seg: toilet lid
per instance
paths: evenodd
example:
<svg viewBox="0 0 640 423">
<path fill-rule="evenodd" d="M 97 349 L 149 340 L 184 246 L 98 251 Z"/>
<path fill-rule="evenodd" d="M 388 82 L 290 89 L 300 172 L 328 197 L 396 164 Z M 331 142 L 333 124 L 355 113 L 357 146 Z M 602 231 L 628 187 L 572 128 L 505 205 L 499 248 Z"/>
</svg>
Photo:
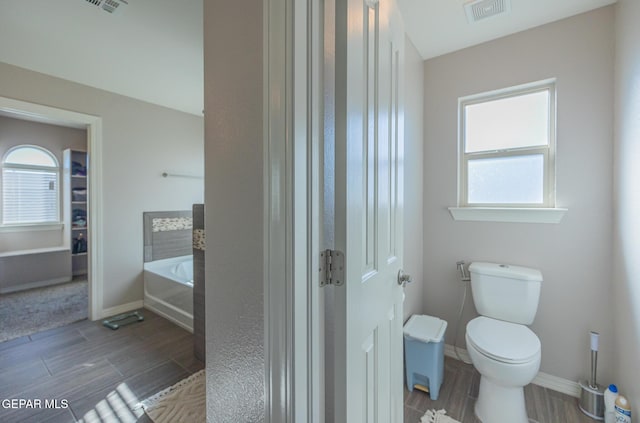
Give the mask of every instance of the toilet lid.
<svg viewBox="0 0 640 423">
<path fill-rule="evenodd" d="M 468 323 L 466 331 L 468 340 L 472 343 L 475 348 L 485 355 L 501 362 L 516 364 L 531 361 L 540 352 L 541 346 L 539 338 L 527 326 L 480 316 L 472 320 Z"/>
</svg>

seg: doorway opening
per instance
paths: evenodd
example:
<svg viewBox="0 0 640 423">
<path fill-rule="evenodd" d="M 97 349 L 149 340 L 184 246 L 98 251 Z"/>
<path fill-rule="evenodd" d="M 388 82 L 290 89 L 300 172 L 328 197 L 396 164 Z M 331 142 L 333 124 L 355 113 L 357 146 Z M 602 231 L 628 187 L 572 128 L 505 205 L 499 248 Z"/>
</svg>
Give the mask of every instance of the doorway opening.
<svg viewBox="0 0 640 423">
<path fill-rule="evenodd" d="M 59 170 L 56 181 L 52 180 L 48 186 L 57 193 L 57 221 L 41 225 L 0 225 L 0 235 L 31 234 L 28 238 L 37 239 L 40 234 L 48 234 L 48 241 L 40 244 L 36 242 L 20 244 L 15 236 L 12 240 L 6 240 L 5 251 L 0 252 L 0 260 L 12 260 L 18 274 L 37 269 L 39 265 L 29 262 L 35 256 L 49 260 L 58 268 L 58 274 L 52 272 L 50 278 L 36 276 L 32 286 L 12 287 L 3 290 L 3 295 L 15 295 L 9 293 L 31 288 L 48 285 L 55 287 L 58 292 L 52 295 L 71 296 L 78 300 L 80 294 L 86 297 L 85 316 L 94 321 L 102 317 L 102 259 L 101 242 L 102 236 L 101 213 L 102 184 L 101 153 L 102 149 L 101 118 L 89 115 L 12 99 L 0 97 L 0 116 L 8 121 L 48 124 L 81 137 L 83 142 L 67 144 L 65 149 L 42 148 L 53 151 Z M 33 332 L 39 332 L 38 324 L 33 320 Z M 11 275 L 3 275 L 2 280 L 7 281 Z M 84 285 L 75 281 L 88 281 Z M 3 266 L 5 273 L 9 266 Z M 68 281 L 72 283 L 61 284 Z"/>
</svg>

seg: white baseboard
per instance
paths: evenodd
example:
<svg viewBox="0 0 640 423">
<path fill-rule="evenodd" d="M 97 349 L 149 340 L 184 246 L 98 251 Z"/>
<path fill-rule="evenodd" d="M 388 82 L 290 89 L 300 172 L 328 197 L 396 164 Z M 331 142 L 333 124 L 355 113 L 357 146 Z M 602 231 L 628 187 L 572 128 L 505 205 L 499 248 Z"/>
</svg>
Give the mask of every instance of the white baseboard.
<svg viewBox="0 0 640 423">
<path fill-rule="evenodd" d="M 186 330 L 194 334 L 193 323 L 193 317 L 186 317 L 182 316 L 178 313 L 172 312 L 166 305 L 161 302 L 157 302 L 152 300 L 147 296 L 144 301 L 144 308 L 149 310 L 174 323 Z"/>
<path fill-rule="evenodd" d="M 535 379 L 532 382 L 533 384 L 565 394 L 578 398 L 580 399 L 581 389 L 578 383 L 570 380 L 548 374 L 543 372 L 539 372 Z M 458 358 L 452 345 L 445 344 L 444 349 L 444 354 L 449 357 L 458 360 Z M 457 349 L 461 359 L 467 362 L 471 362 L 470 357 L 466 349 L 458 347 Z"/>
<path fill-rule="evenodd" d="M 581 396 L 581 388 L 579 383 L 549 374 L 541 372 L 539 372 L 533 382 L 534 384 L 562 393 L 578 398 Z"/>
<path fill-rule="evenodd" d="M 460 360 L 457 356 L 453 345 L 448 344 L 444 344 L 444 352 L 445 356 L 458 360 Z M 463 362 L 471 362 L 470 356 L 469 355 L 466 349 L 457 346 L 457 350 Z"/>
<path fill-rule="evenodd" d="M 100 314 L 102 318 L 108 317 L 116 315 L 143 308 L 143 301 L 141 300 L 132 302 L 113 307 L 102 309 L 102 312 Z"/>
</svg>

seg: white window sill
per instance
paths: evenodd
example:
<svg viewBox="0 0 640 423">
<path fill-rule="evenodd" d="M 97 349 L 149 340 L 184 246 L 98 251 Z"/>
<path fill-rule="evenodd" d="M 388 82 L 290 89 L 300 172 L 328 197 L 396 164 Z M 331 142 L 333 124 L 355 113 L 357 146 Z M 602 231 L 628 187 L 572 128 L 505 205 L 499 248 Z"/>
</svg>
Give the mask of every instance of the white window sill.
<svg viewBox="0 0 640 423">
<path fill-rule="evenodd" d="M 43 231 L 62 230 L 65 224 L 61 223 L 45 223 L 43 224 L 28 224 L 6 225 L 0 225 L 0 232 L 22 232 L 39 231 Z"/>
<path fill-rule="evenodd" d="M 70 252 L 70 249 L 68 247 L 60 246 L 58 247 L 48 247 L 35 249 L 0 252 L 0 258 L 17 256 L 21 256 L 33 254 L 38 254 L 56 252 Z"/>
<path fill-rule="evenodd" d="M 520 223 L 559 223 L 569 209 L 563 208 L 515 208 L 481 207 L 448 207 L 453 219 L 457 221 L 474 221 L 497 222 Z"/>
</svg>

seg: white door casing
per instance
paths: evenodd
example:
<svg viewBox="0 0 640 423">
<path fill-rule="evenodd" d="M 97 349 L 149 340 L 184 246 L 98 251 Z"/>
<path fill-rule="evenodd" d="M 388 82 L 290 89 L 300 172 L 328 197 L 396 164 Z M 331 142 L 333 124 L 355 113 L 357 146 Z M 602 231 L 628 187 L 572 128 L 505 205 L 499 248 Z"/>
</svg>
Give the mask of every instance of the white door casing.
<svg viewBox="0 0 640 423">
<path fill-rule="evenodd" d="M 265 395 L 266 411 L 265 422 L 280 423 L 300 422 L 315 423 L 324 422 L 323 396 L 322 345 L 318 262 L 320 257 L 320 154 L 322 123 L 322 97 L 321 93 L 322 49 L 321 2 L 304 0 L 269 0 L 264 3 L 265 58 L 264 77 L 265 165 L 264 169 L 265 215 L 266 222 L 264 238 L 265 264 Z"/>
<path fill-rule="evenodd" d="M 402 265 L 403 122 L 402 97 L 403 81 L 404 31 L 395 0 L 337 0 L 336 5 L 336 88 L 335 107 L 336 129 L 336 190 L 335 237 L 336 249 L 345 252 L 345 284 L 335 288 L 335 423 L 365 422 L 398 423 L 403 419 L 402 358 L 402 314 L 403 291 L 396 281 Z"/>
<path fill-rule="evenodd" d="M 90 216 L 89 223 L 89 241 L 88 292 L 88 316 L 90 320 L 97 320 L 105 317 L 103 306 L 103 253 L 102 242 L 103 238 L 102 201 L 103 194 L 102 161 L 102 121 L 101 117 L 4 97 L 0 96 L 0 111 L 6 115 L 34 121 L 87 130 L 87 151 L 89 155 L 90 166 L 89 191 Z"/>
</svg>

